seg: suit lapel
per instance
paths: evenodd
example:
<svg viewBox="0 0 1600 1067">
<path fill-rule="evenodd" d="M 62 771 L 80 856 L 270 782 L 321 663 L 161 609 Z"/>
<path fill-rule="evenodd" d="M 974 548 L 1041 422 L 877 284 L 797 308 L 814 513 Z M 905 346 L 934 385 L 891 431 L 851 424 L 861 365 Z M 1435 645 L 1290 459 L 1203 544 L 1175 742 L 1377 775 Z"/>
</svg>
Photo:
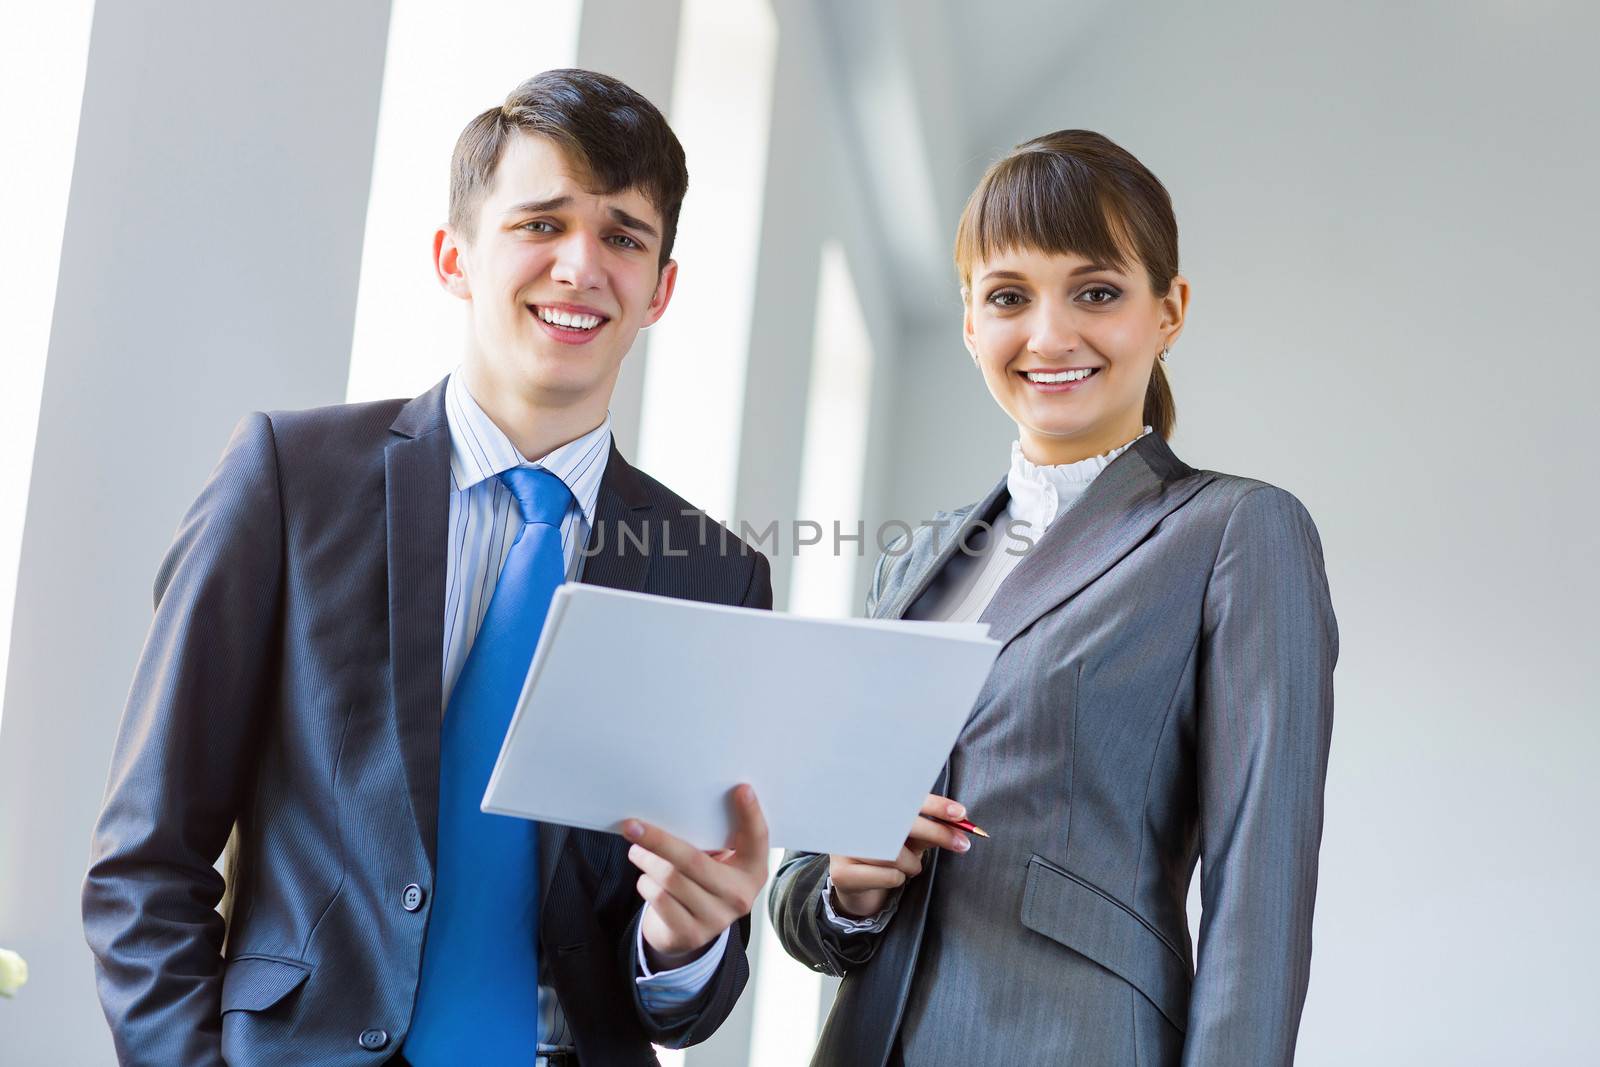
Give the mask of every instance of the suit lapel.
<svg viewBox="0 0 1600 1067">
<path fill-rule="evenodd" d="M 591 531 L 579 580 L 583 583 L 627 591 L 642 591 L 646 584 L 651 554 L 656 547 L 649 530 L 652 504 L 635 470 L 622 458 L 613 441 L 596 501 L 595 523 Z"/>
<path fill-rule="evenodd" d="M 444 382 L 405 405 L 390 430 L 396 436 L 385 452 L 390 662 L 397 733 L 415 822 L 431 865 L 436 854 L 440 728 L 442 709 L 442 649 L 450 475 L 450 436 L 444 413 Z"/>
<path fill-rule="evenodd" d="M 656 546 L 649 536 L 649 522 L 652 504 L 634 468 L 624 460 L 613 441 L 598 494 L 595 515 L 579 577 L 579 582 L 625 591 L 644 592 L 649 570 L 650 557 Z M 541 914 L 550 895 L 548 891 L 571 831 L 567 826 L 541 822 L 539 838 L 542 893 Z M 632 533 L 631 539 L 623 537 L 624 527 Z"/>
<path fill-rule="evenodd" d="M 1111 567 L 1149 534 L 1155 525 L 1213 479 L 1211 472 L 1198 472 L 1178 460 L 1158 433 L 1146 434 L 1102 471 L 1090 484 L 1080 499 L 1051 525 L 1030 552 L 1000 586 L 980 620 L 990 624 L 990 636 L 1006 645 L 1048 611 L 1070 599 Z"/>
<path fill-rule="evenodd" d="M 942 569 L 979 522 L 991 522 L 1008 500 L 1007 481 L 1002 479 L 981 502 L 965 510 L 956 513 L 961 519 L 947 542 L 941 534 L 938 552 L 925 560 L 908 562 L 908 568 L 911 572 L 894 597 L 881 603 L 874 617 L 886 619 L 900 619 L 923 593 L 931 581 Z"/>
</svg>

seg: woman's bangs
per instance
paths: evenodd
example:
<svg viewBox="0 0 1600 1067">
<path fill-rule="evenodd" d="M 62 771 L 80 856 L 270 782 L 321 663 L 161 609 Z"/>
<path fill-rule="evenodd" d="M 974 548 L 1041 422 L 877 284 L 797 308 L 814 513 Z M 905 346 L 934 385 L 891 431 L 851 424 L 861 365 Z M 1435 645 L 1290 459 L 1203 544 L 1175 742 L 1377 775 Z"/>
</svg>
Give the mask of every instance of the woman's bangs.
<svg viewBox="0 0 1600 1067">
<path fill-rule="evenodd" d="M 981 186 L 958 234 L 957 260 L 965 280 L 975 265 L 1003 252 L 1027 248 L 1049 254 L 1077 255 L 1102 266 L 1127 271 L 1130 258 L 1127 241 L 1119 239 L 1120 215 L 1113 211 L 1109 191 L 1098 188 L 1093 176 L 1081 162 L 1053 153 L 1035 151 L 1019 153 L 998 166 Z"/>
</svg>

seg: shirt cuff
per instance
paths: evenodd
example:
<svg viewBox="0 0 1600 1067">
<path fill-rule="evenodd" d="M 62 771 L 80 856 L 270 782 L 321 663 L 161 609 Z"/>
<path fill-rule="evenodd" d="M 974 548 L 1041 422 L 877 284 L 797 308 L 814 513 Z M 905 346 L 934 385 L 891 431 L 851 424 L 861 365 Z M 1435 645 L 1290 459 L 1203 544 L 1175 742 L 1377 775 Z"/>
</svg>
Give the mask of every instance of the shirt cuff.
<svg viewBox="0 0 1600 1067">
<path fill-rule="evenodd" d="M 896 912 L 901 894 L 898 890 L 891 893 L 884 908 L 874 916 L 858 919 L 840 914 L 834 906 L 834 884 L 830 872 L 825 878 L 822 894 L 824 916 L 830 925 L 840 932 L 853 934 L 882 932 Z"/>
<path fill-rule="evenodd" d="M 636 980 L 642 1004 L 651 1015 L 659 1019 L 682 1013 L 703 993 L 722 962 L 730 932 L 727 928 L 699 957 L 677 968 L 656 972 L 649 969 L 640 921 L 636 938 L 636 954 L 639 972 Z"/>
</svg>

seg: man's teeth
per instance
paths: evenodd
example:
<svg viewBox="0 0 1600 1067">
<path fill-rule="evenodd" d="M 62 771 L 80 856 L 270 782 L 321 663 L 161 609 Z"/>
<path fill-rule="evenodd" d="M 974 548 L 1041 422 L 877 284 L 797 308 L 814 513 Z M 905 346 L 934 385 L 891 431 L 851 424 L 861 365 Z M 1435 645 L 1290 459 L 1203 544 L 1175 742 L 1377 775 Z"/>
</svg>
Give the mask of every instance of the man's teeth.
<svg viewBox="0 0 1600 1067">
<path fill-rule="evenodd" d="M 543 307 L 539 307 L 536 312 L 542 320 L 548 323 L 569 328 L 592 329 L 598 326 L 602 321 L 600 317 L 592 315 L 573 313 Z"/>
<path fill-rule="evenodd" d="M 1081 380 L 1090 376 L 1098 368 L 1087 368 L 1053 373 L 1037 372 L 1026 372 L 1026 376 L 1030 381 L 1044 384 L 1069 382 Z"/>
</svg>

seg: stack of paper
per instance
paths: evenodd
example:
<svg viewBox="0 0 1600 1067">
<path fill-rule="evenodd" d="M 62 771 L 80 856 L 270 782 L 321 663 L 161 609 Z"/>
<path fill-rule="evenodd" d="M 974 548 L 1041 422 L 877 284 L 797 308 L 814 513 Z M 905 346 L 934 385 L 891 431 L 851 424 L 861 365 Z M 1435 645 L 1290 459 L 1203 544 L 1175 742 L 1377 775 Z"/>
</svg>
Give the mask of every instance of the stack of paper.
<svg viewBox="0 0 1600 1067">
<path fill-rule="evenodd" d="M 973 707 L 999 649 L 982 624 L 816 619 L 568 584 L 558 590 L 484 799 L 483 811 L 612 831 L 626 818 L 641 818 L 708 850 L 724 846 L 731 826 L 728 791 L 741 782 L 753 785 L 768 822 L 772 846 L 889 860 L 899 849 Z"/>
</svg>

